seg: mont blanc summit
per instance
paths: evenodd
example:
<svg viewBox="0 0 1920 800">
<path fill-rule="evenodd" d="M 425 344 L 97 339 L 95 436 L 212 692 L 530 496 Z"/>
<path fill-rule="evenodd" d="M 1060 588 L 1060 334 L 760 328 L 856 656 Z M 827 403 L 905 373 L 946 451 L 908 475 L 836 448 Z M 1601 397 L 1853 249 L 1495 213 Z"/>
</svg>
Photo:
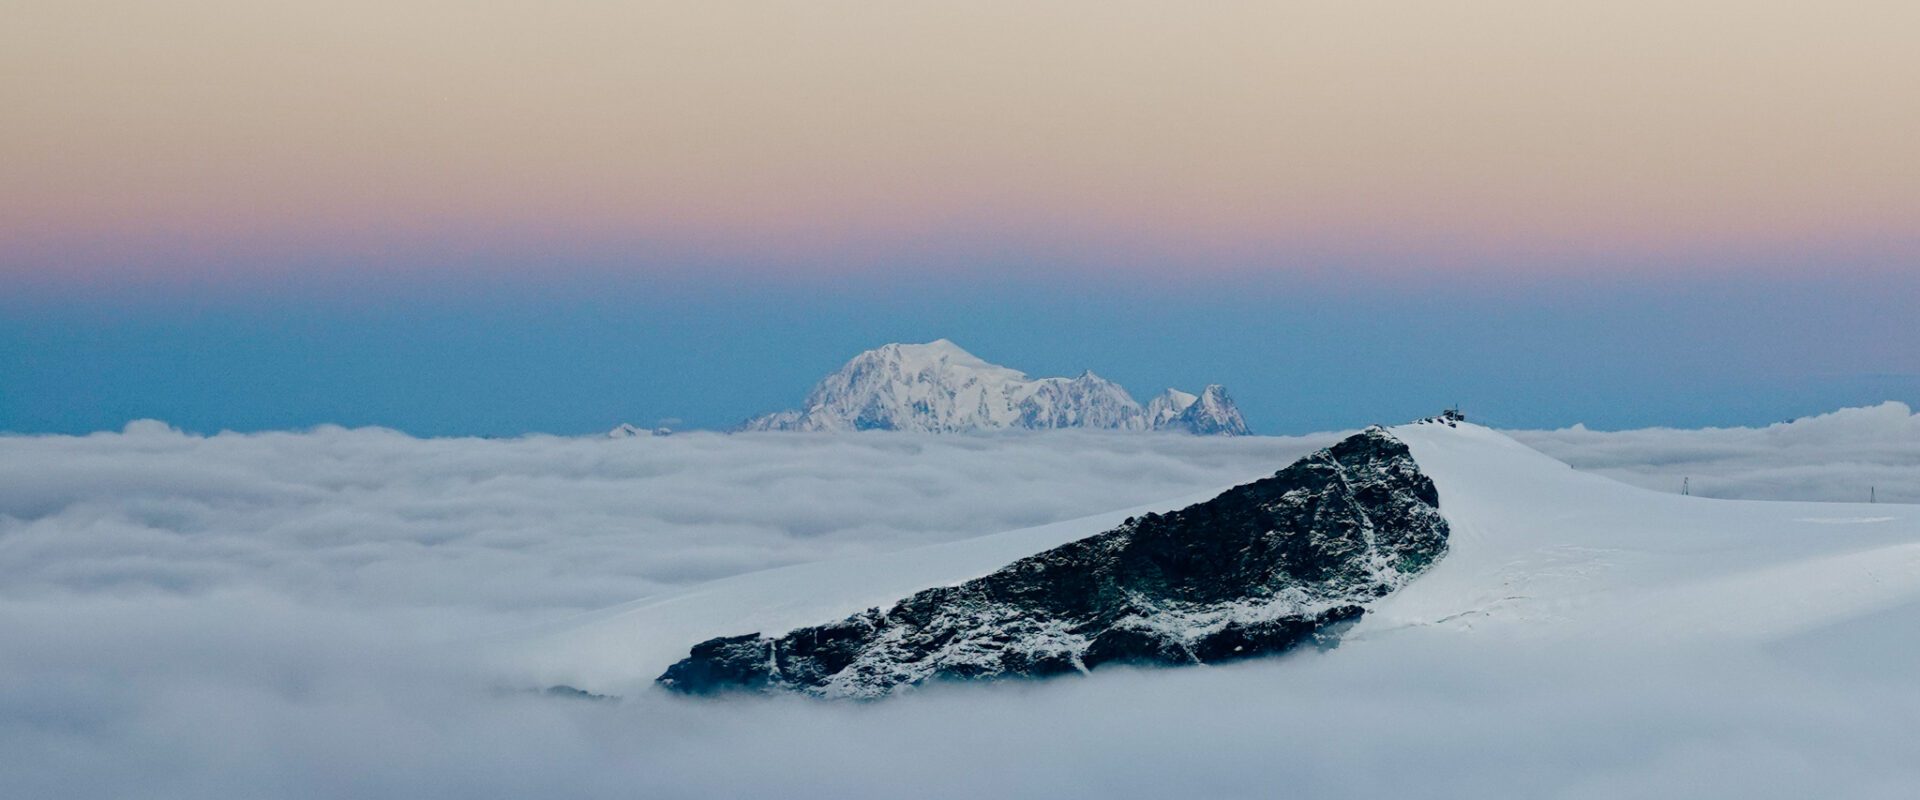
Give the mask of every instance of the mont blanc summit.
<svg viewBox="0 0 1920 800">
<path fill-rule="evenodd" d="M 740 427 L 747 431 L 827 431 L 878 430 L 949 433 L 1021 429 L 1085 428 L 1130 431 L 1166 430 L 1211 435 L 1244 435 L 1251 432 L 1223 386 L 1208 385 L 1199 396 L 1170 388 L 1143 407 L 1120 385 L 1087 371 L 1076 377 L 1031 378 L 1016 370 L 986 362 L 946 339 L 920 344 L 890 344 L 862 353 L 816 385 L 801 408 L 752 418 Z"/>
</svg>

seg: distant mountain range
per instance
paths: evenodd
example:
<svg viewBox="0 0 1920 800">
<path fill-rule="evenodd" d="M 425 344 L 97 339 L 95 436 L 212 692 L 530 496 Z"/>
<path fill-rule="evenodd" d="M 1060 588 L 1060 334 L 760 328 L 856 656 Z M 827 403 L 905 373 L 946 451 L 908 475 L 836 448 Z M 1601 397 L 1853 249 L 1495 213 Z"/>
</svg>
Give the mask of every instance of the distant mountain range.
<svg viewBox="0 0 1920 800">
<path fill-rule="evenodd" d="M 748 420 L 739 429 L 750 431 L 837 431 L 888 430 L 941 433 L 1078 428 L 1132 431 L 1174 431 L 1205 435 L 1246 435 L 1251 432 L 1225 388 L 1211 384 L 1197 395 L 1169 388 L 1142 407 L 1124 388 L 1089 371 L 1075 378 L 1056 377 L 1033 379 L 1016 370 L 986 362 L 945 339 L 923 344 L 889 344 L 860 354 L 816 385 L 800 409 L 777 412 Z"/>
</svg>

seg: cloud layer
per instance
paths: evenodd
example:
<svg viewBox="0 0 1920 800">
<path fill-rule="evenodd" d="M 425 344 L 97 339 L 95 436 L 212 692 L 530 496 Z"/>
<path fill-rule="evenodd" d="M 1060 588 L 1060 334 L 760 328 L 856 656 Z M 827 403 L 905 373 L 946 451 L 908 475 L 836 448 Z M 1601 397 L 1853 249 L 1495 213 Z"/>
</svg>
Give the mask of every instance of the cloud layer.
<svg viewBox="0 0 1920 800">
<path fill-rule="evenodd" d="M 1330 436 L 1209 441 L 1192 437 L 1077 435 L 1005 438 L 693 434 L 618 440 L 592 438 L 416 439 L 389 430 L 323 428 L 305 433 L 189 435 L 143 420 L 120 432 L 83 437 L 0 437 L 0 571 L 11 593 L 149 593 L 183 595 L 252 587 L 331 605 L 410 608 L 444 606 L 508 613 L 600 607 L 687 583 L 797 562 L 920 545 L 1050 522 L 1224 486 L 1257 477 L 1330 440 Z"/>
<path fill-rule="evenodd" d="M 1918 776 L 1920 696 L 1907 676 L 1920 643 L 1901 623 L 1833 633 L 1773 655 L 1645 651 L 1570 654 L 1510 641 L 1489 649 L 1438 636 L 1399 636 L 1349 643 L 1333 657 L 1310 655 L 1212 669 L 1110 674 L 1038 685 L 939 688 L 871 707 L 759 701 L 702 703 L 648 695 L 619 702 L 563 701 L 501 685 L 446 644 L 751 569 L 947 540 L 1172 497 L 1265 474 L 1331 437 L 1237 439 L 1066 434 L 1002 437 L 692 435 L 634 439 L 418 439 L 374 429 L 194 437 L 148 422 L 119 434 L 0 439 L 0 769 L 18 796 L 109 797 L 837 796 L 1115 795 L 1270 796 L 1278 786 L 1302 795 L 1541 796 L 1901 796 Z M 1757 430 L 1525 432 L 1524 440 L 1583 467 L 1668 490 L 1687 474 L 1699 495 L 1851 499 L 1852 487 L 1878 481 L 1887 500 L 1920 483 L 1920 420 L 1892 403 Z"/>
<path fill-rule="evenodd" d="M 1871 492 L 1882 502 L 1920 503 L 1920 418 L 1904 403 L 1888 402 L 1872 407 L 1847 409 L 1760 428 L 1725 428 L 1694 430 L 1656 429 L 1613 432 L 1592 431 L 1582 426 L 1554 431 L 1515 431 L 1513 437 L 1578 468 L 1658 491 L 1680 492 L 1684 481 L 1695 495 L 1733 499 L 1802 500 L 1837 502 L 1867 502 Z"/>
</svg>

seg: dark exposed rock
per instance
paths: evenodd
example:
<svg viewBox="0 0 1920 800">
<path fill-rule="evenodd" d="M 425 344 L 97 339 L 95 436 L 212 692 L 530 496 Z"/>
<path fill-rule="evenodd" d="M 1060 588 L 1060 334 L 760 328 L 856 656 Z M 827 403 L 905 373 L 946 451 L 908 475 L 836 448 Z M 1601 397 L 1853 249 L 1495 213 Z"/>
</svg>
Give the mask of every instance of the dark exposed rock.
<svg viewBox="0 0 1920 800">
<path fill-rule="evenodd" d="M 1179 511 L 1130 519 L 1115 529 L 1035 554 L 975 580 L 921 591 L 894 604 L 772 638 L 753 633 L 704 641 L 657 679 L 665 687 L 690 694 L 732 690 L 797 691 L 819 696 L 873 698 L 928 680 L 1040 676 L 1086 671 L 1108 663 L 1163 664 L 1209 663 L 1284 651 L 1308 642 L 1324 642 L 1363 613 L 1363 605 L 1403 585 L 1445 553 L 1448 532 L 1432 482 L 1420 472 L 1403 442 L 1375 427 L 1302 459 L 1280 472 Z"/>
</svg>

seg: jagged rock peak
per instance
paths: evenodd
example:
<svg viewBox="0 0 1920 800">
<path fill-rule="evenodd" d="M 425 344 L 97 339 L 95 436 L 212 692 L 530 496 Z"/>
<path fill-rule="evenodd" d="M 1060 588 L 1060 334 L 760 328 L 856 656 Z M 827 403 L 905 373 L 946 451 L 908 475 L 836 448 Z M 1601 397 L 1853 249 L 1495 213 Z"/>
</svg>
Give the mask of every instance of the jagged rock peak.
<svg viewBox="0 0 1920 800">
<path fill-rule="evenodd" d="M 1124 388 L 1088 370 L 1074 378 L 1059 377 L 1032 379 L 1016 370 L 986 362 L 944 338 L 923 344 L 889 344 L 860 354 L 815 386 L 801 408 L 752 418 L 740 427 L 744 430 L 788 430 L 811 431 L 886 430 L 945 433 L 1021 429 L 1088 428 L 1131 431 L 1164 430 L 1230 435 L 1250 432 L 1223 390 L 1190 418 L 1180 416 L 1208 397 L 1170 390 L 1144 409 Z"/>
<path fill-rule="evenodd" d="M 1250 431 L 1241 414 L 1224 387 L 1218 384 L 1210 384 L 1169 423 L 1166 427 L 1200 435 L 1249 435 Z"/>
<path fill-rule="evenodd" d="M 1108 663 L 1181 664 L 1207 663 L 1280 652 L 1308 643 L 1328 644 L 1372 602 L 1405 584 L 1445 554 L 1448 532 L 1434 484 L 1419 469 L 1406 445 L 1381 428 L 1370 428 L 1275 473 L 1183 510 L 1134 518 L 1109 531 L 1029 556 L 981 578 L 919 592 L 885 608 L 873 608 L 847 618 L 770 637 L 755 633 L 703 641 L 656 680 L 670 690 L 694 694 L 730 691 L 796 692 L 822 697 L 877 698 L 930 680 L 1035 677 L 1088 671 Z"/>
</svg>

